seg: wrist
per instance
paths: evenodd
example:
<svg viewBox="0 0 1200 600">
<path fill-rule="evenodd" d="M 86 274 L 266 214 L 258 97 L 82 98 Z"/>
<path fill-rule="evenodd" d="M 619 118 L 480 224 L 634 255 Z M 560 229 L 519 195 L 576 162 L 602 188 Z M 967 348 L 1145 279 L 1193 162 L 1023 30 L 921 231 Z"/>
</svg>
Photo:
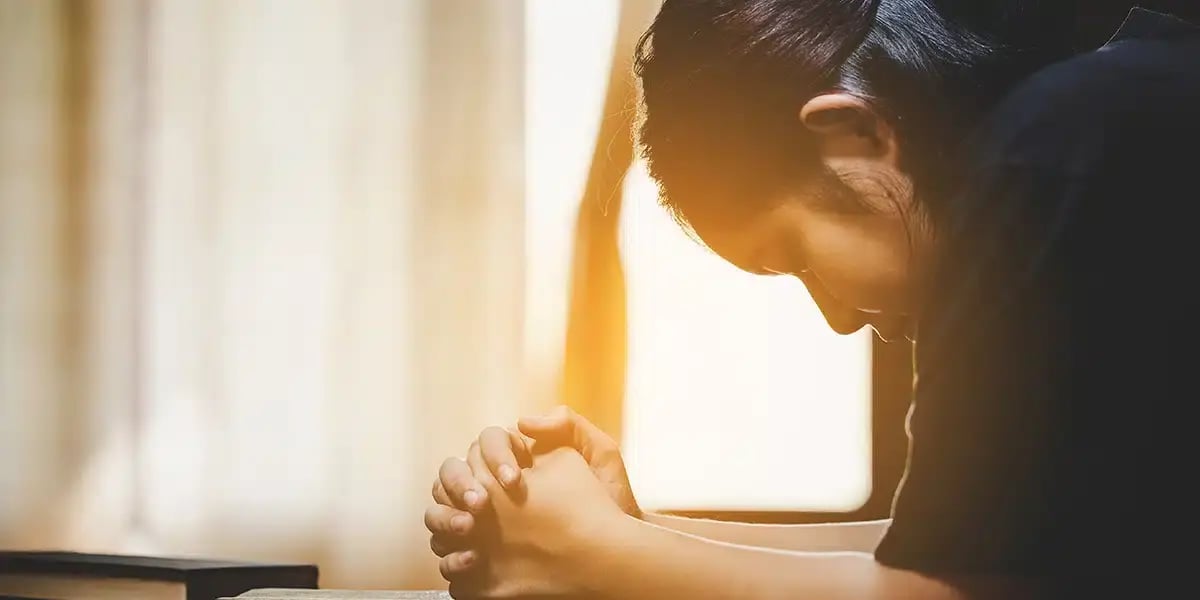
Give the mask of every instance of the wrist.
<svg viewBox="0 0 1200 600">
<path fill-rule="evenodd" d="M 574 580 L 575 587 L 589 597 L 604 598 L 612 596 L 613 576 L 629 577 L 633 574 L 627 571 L 627 565 L 637 564 L 636 556 L 644 544 L 643 533 L 647 524 L 623 512 L 617 512 L 612 519 L 604 519 L 581 539 L 567 568 Z"/>
</svg>

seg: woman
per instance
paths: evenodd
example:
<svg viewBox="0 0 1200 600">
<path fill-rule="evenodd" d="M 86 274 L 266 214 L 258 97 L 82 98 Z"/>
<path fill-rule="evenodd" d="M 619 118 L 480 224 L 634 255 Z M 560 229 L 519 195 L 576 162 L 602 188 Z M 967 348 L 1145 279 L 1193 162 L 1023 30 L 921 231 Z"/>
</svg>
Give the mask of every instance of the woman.
<svg viewBox="0 0 1200 600">
<path fill-rule="evenodd" d="M 1102 47 L 1084 52 L 1056 32 L 1071 23 L 1068 4 L 935 3 L 929 0 L 667 0 L 638 50 L 637 71 L 644 92 L 639 143 L 668 210 L 718 254 L 748 272 L 796 276 L 805 283 L 833 329 L 845 334 L 870 325 L 883 338 L 914 338 L 916 372 L 908 468 L 888 521 L 860 530 L 883 535 L 873 553 L 799 552 L 804 529 L 729 525 L 697 527 L 641 513 L 630 491 L 616 443 L 569 411 L 519 422 L 525 437 L 492 427 L 472 445 L 466 462 L 451 459 L 442 466 L 426 521 L 455 596 L 582 595 L 606 598 L 952 598 L 1116 595 L 1163 585 L 1185 573 L 1162 548 L 1192 533 L 1183 517 L 1198 500 L 1185 478 L 1194 456 L 1186 399 L 1195 397 L 1182 342 L 1193 333 L 1190 222 L 1178 208 L 1198 199 L 1191 172 L 1200 161 L 1200 26 L 1166 14 L 1135 9 Z"/>
</svg>

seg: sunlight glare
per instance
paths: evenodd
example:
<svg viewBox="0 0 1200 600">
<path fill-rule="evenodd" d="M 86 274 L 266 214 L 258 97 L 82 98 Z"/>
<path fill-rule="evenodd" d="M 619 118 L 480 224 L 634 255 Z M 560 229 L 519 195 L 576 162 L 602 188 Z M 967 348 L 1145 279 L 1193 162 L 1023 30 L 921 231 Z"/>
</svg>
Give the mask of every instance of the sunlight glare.
<svg viewBox="0 0 1200 600">
<path fill-rule="evenodd" d="M 842 337 L 830 330 L 803 285 L 793 278 L 756 276 L 740 271 L 688 237 L 658 204 L 655 187 L 640 164 L 627 179 L 621 241 L 628 282 L 630 343 L 624 445 L 635 491 L 644 508 L 732 511 L 850 511 L 864 504 L 871 491 L 870 331 Z"/>
</svg>

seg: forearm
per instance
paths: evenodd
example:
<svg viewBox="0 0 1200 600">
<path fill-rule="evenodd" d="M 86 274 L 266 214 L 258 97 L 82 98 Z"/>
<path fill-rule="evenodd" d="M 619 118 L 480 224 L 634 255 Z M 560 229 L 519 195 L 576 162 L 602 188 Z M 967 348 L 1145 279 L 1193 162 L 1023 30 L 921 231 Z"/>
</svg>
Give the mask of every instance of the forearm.
<svg viewBox="0 0 1200 600">
<path fill-rule="evenodd" d="M 801 600 L 805 598 L 828 600 L 914 598 L 933 600 L 957 600 L 1008 597 L 1015 589 L 1011 586 L 977 586 L 971 590 L 913 572 L 890 568 L 877 563 L 868 553 L 818 553 L 790 552 L 745 546 L 705 539 L 630 518 L 605 531 L 586 552 L 577 572 L 584 586 L 598 597 L 625 600 L 677 598 L 696 600 L 739 598 Z M 1018 597 L 1029 597 L 1030 590 L 1022 588 Z"/>
<path fill-rule="evenodd" d="M 850 551 L 871 552 L 882 537 L 891 520 L 881 520 L 847 523 L 807 524 L 754 524 L 679 517 L 650 513 L 646 513 L 643 518 L 650 523 L 673 530 L 713 540 L 743 545 L 794 551 L 824 552 L 835 551 Z"/>
</svg>

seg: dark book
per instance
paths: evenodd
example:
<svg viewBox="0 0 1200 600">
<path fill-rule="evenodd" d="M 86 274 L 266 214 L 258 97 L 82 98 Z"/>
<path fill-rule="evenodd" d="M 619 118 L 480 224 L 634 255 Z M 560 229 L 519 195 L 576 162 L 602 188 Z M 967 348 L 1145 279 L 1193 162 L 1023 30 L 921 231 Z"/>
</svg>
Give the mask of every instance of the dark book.
<svg viewBox="0 0 1200 600">
<path fill-rule="evenodd" d="M 148 600 L 211 600 L 238 595 L 253 589 L 270 588 L 314 589 L 318 588 L 318 570 L 315 565 L 259 563 L 179 557 L 161 557 L 54 552 L 9 552 L 0 552 L 0 598 L 17 597 L 51 600 L 126 600 L 134 598 Z"/>
<path fill-rule="evenodd" d="M 261 589 L 248 592 L 232 598 L 224 598 L 220 600 L 451 600 L 451 596 L 446 591 L 400 591 L 314 590 L 278 589 Z"/>
</svg>

